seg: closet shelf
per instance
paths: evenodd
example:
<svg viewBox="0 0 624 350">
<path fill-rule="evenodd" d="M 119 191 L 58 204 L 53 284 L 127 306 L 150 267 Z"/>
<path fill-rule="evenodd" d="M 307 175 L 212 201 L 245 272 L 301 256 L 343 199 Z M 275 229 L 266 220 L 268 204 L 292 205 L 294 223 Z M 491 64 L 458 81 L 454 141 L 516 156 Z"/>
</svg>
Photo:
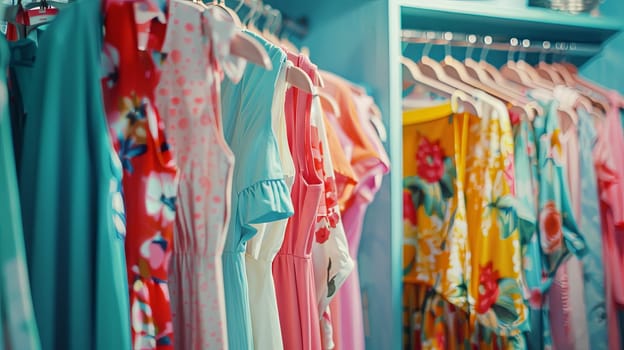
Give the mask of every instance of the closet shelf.
<svg viewBox="0 0 624 350">
<path fill-rule="evenodd" d="M 490 0 L 472 1 L 442 0 L 400 0 L 402 29 L 412 29 L 461 32 L 480 35 L 490 35 L 502 38 L 520 37 L 518 39 L 564 41 L 572 41 L 583 43 L 601 44 L 613 35 L 623 29 L 624 24 L 621 20 L 605 17 L 596 17 L 585 14 L 576 15 L 545 9 L 521 7 L 505 7 Z"/>
</svg>

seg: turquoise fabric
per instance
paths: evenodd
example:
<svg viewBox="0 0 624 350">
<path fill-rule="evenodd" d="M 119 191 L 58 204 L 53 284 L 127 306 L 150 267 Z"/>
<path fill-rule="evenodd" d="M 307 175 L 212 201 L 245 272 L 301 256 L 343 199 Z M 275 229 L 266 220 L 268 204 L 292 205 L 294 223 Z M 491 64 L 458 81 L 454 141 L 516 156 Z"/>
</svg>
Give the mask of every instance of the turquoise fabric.
<svg viewBox="0 0 624 350">
<path fill-rule="evenodd" d="M 244 257 L 247 242 L 257 231 L 250 225 L 285 219 L 293 214 L 293 208 L 289 190 L 285 183 L 276 139 L 272 129 L 272 116 L 271 111 L 274 89 L 278 74 L 286 59 L 285 53 L 267 41 L 249 33 L 264 45 L 272 61 L 273 69 L 269 71 L 248 63 L 241 81 L 236 85 L 226 78 L 222 84 L 222 116 L 225 137 L 236 158 L 232 184 L 231 220 L 229 226 L 223 254 L 223 269 L 227 318 L 229 350 L 253 349 L 253 343 Z"/>
<path fill-rule="evenodd" d="M 542 104 L 547 115 L 535 119 L 533 123 L 537 147 L 539 178 L 538 212 L 542 216 L 554 211 L 561 217 L 563 245 L 553 247 L 550 252 L 543 249 L 555 240 L 550 241 L 547 232 L 540 232 L 539 225 L 540 241 L 543 253 L 542 266 L 545 276 L 553 279 L 560 264 L 573 254 L 580 258 L 587 253 L 587 247 L 584 238 L 579 229 L 573 212 L 565 172 L 561 159 L 563 155 L 560 140 L 561 132 L 558 120 L 558 104 L 555 100 Z M 539 217 L 538 222 L 543 218 Z"/>
<path fill-rule="evenodd" d="M 101 2 L 91 0 L 82 0 L 63 10 L 41 38 L 32 79 L 28 86 L 28 96 L 41 96 L 35 103 L 27 104 L 20 182 L 24 228 L 34 307 L 43 349 L 68 350 L 89 350 L 131 349 L 129 311 L 124 253 L 123 201 L 120 201 L 120 163 L 114 154 L 108 137 L 100 84 L 100 61 L 102 38 Z"/>
<path fill-rule="evenodd" d="M 531 330 L 525 333 L 525 344 L 530 349 L 544 349 L 553 345 L 550 333 L 550 320 L 547 305 L 543 297 L 550 286 L 551 280 L 542 278 L 542 255 L 539 236 L 537 231 L 538 227 L 538 214 L 535 194 L 539 186 L 539 174 L 534 130 L 529 122 L 523 121 L 514 126 L 514 169 L 515 173 L 518 223 L 524 261 L 531 262 L 523 264 L 525 282 L 529 292 L 527 303 L 529 308 L 529 315 L 528 320 Z"/>
<path fill-rule="evenodd" d="M 0 37 L 0 185 L 0 193 L 2 197 L 0 203 L 0 350 L 37 350 L 41 348 L 37 326 L 35 321 L 27 269 L 19 197 L 12 139 L 12 131 L 8 108 L 6 78 L 5 74 L 9 55 L 6 42 Z"/>
<path fill-rule="evenodd" d="M 598 190 L 598 184 L 594 164 L 593 151 L 597 137 L 592 118 L 585 110 L 579 108 L 578 113 L 579 146 L 580 152 L 579 156 L 581 187 L 581 211 L 580 226 L 585 238 L 588 248 L 588 254 L 582 258 L 584 281 L 584 297 L 586 309 L 586 314 L 590 343 L 593 350 L 606 350 L 608 346 L 608 332 L 606 310 L 606 295 L 604 283 L 603 253 Z"/>
</svg>

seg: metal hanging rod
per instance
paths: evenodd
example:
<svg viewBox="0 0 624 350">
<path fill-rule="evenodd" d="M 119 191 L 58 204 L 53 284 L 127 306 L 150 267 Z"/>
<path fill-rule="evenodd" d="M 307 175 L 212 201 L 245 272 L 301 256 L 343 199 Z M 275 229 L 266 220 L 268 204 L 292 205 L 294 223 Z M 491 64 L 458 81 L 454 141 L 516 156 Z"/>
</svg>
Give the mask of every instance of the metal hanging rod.
<svg viewBox="0 0 624 350">
<path fill-rule="evenodd" d="M 555 41 L 522 39 L 518 37 L 512 37 L 508 40 L 495 38 L 490 35 L 480 35 L 460 33 L 430 31 L 408 30 L 402 30 L 401 37 L 402 41 L 408 43 L 426 43 L 436 45 L 444 45 L 470 47 L 478 47 L 489 50 L 500 51 L 549 54 L 548 53 L 579 56 L 593 56 L 602 50 L 600 45 L 582 43 Z"/>
</svg>

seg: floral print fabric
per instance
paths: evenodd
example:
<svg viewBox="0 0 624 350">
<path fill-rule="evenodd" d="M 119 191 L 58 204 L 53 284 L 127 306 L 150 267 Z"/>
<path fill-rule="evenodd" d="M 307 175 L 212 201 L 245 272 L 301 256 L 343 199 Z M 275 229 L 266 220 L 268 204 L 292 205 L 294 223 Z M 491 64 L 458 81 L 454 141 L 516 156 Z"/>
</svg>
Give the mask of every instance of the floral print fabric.
<svg viewBox="0 0 624 350">
<path fill-rule="evenodd" d="M 138 51 L 138 35 L 127 35 L 135 32 L 135 7 L 129 3 L 111 3 L 107 9 L 103 67 L 105 76 L 102 82 L 106 113 L 113 145 L 123 165 L 123 196 L 127 212 L 125 249 L 130 299 L 130 308 L 133 349 L 172 349 L 174 337 L 168 285 L 169 269 L 168 263 L 173 249 L 173 228 L 176 206 L 177 172 L 169 146 L 166 140 L 158 112 L 154 105 L 154 94 L 160 74 L 152 57 L 153 49 L 161 49 L 155 42 L 145 51 Z"/>
<path fill-rule="evenodd" d="M 471 327 L 482 326 L 486 333 L 490 331 L 497 335 L 518 338 L 522 330 L 526 328 L 527 311 L 524 301 L 520 243 L 515 205 L 514 160 L 513 138 L 509 115 L 506 108 L 499 102 L 483 96 L 479 101 L 481 117 L 466 115 L 462 116 L 468 119 L 468 150 L 466 160 L 466 211 L 470 260 L 468 294 Z M 492 346 L 479 337 L 479 348 Z"/>
</svg>

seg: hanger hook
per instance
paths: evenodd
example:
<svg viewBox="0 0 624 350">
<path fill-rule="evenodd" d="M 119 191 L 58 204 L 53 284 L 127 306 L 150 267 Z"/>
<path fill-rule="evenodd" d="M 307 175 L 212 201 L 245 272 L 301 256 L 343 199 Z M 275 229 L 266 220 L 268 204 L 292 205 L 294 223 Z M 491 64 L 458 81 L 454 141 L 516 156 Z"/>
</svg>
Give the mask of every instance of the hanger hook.
<svg viewBox="0 0 624 350">
<path fill-rule="evenodd" d="M 274 15 L 273 17 L 272 14 L 272 7 L 269 5 L 264 4 L 262 12 L 265 17 L 265 20 L 262 29 L 263 32 L 267 30 L 267 28 L 271 28 L 275 19 Z"/>
<path fill-rule="evenodd" d="M 274 28 L 272 28 L 274 36 L 275 35 L 277 35 L 281 28 L 283 22 L 283 18 L 280 10 L 275 9 L 273 10 L 273 14 L 275 17 Z"/>
<path fill-rule="evenodd" d="M 514 37 L 513 36 L 510 40 L 510 48 L 508 52 L 508 61 L 510 62 L 514 60 L 514 51 L 518 45 L 519 43 L 518 39 Z"/>
<path fill-rule="evenodd" d="M 244 25 L 248 25 L 253 16 L 254 16 L 257 9 L 257 8 L 255 5 L 258 0 L 252 0 L 252 1 L 249 5 L 250 9 L 246 16 L 245 17 L 242 22 Z"/>
<path fill-rule="evenodd" d="M 489 47 L 492 43 L 492 37 L 488 35 L 486 35 L 483 39 L 483 45 L 484 43 L 482 50 L 480 54 L 480 61 L 484 62 L 485 61 L 486 61 L 488 53 L 489 53 Z"/>
<path fill-rule="evenodd" d="M 471 34 L 467 36 L 467 42 L 468 44 L 465 55 L 465 61 L 467 58 L 471 58 L 472 60 L 472 56 L 474 49 L 474 45 L 477 41 L 477 36 L 473 34 Z"/>
<path fill-rule="evenodd" d="M 234 12 L 238 13 L 242 8 L 245 2 L 245 0 L 239 0 L 238 4 L 237 5 L 234 9 Z"/>
<path fill-rule="evenodd" d="M 452 32 L 445 32 L 444 35 L 445 47 L 444 45 L 445 51 L 445 56 L 452 56 L 452 49 L 451 47 L 453 39 L 454 36 Z"/>
</svg>

